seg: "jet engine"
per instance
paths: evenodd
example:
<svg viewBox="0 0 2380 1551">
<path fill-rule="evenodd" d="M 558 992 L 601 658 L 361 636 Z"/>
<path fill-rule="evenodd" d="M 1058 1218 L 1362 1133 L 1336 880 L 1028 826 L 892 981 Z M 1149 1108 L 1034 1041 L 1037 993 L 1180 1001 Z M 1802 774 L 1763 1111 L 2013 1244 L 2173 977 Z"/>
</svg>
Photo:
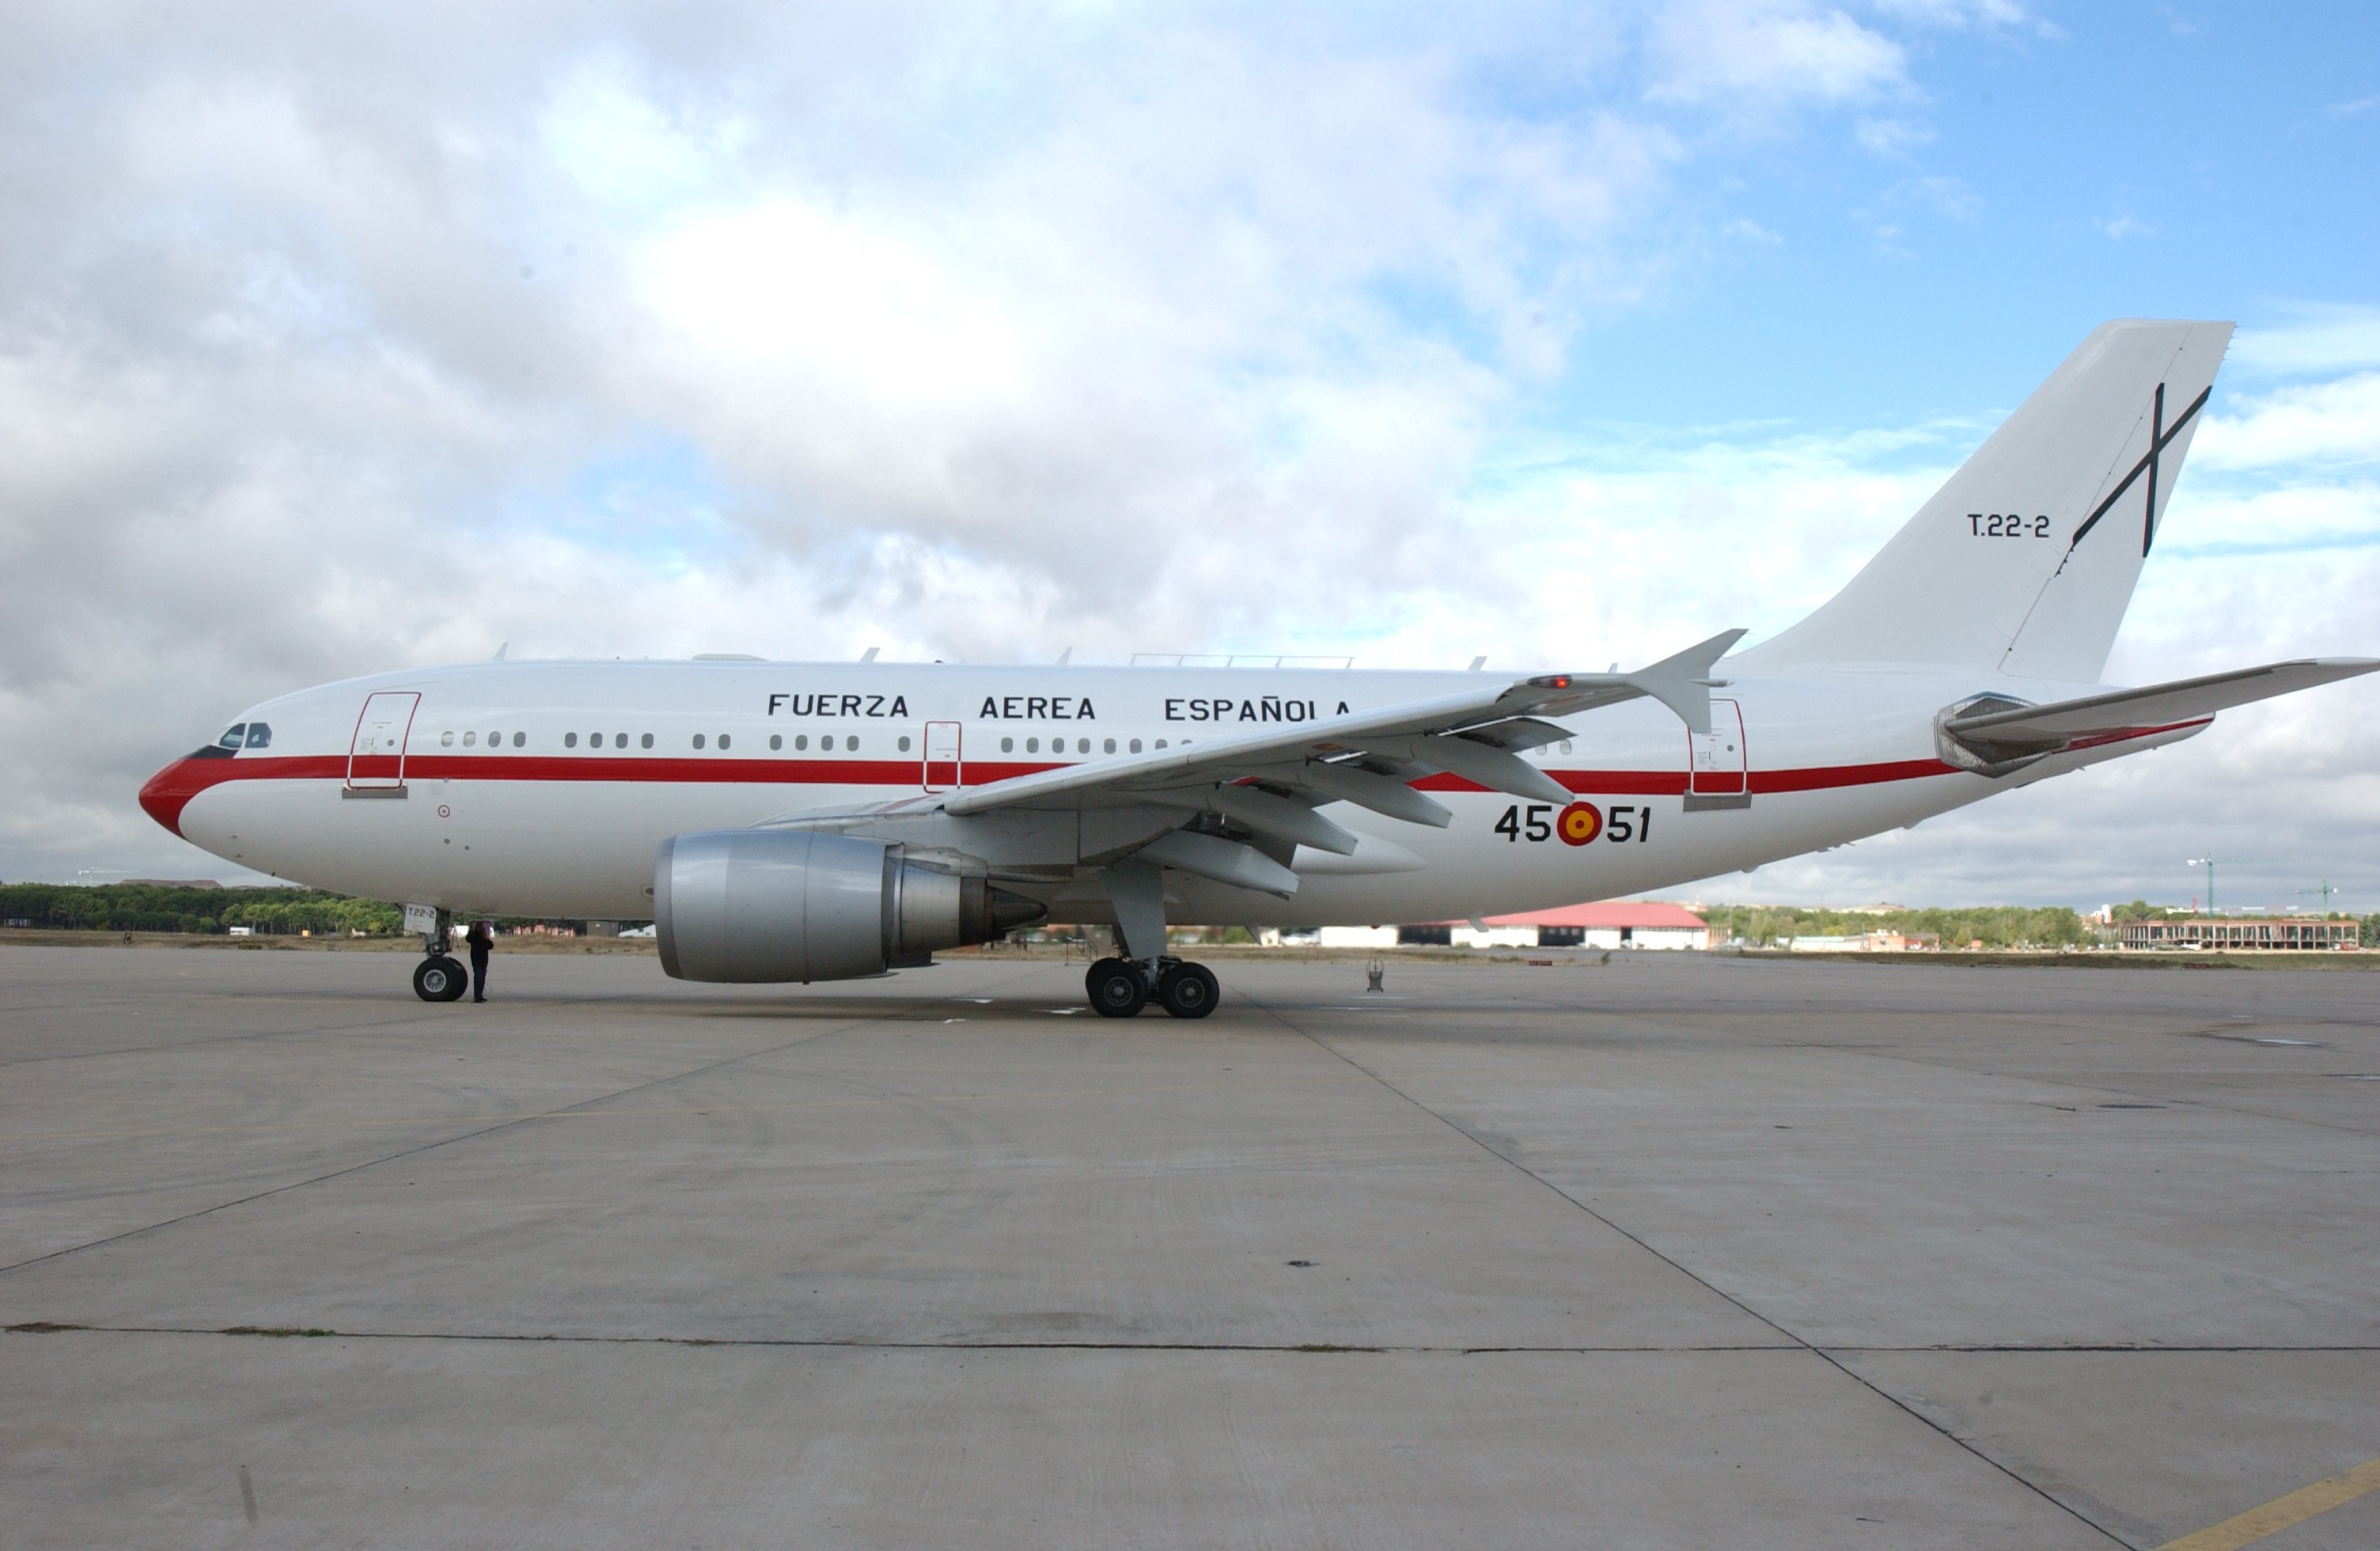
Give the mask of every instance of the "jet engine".
<svg viewBox="0 0 2380 1551">
<path fill-rule="evenodd" d="M 655 922 L 662 963 L 672 977 L 706 982 L 808 982 L 876 975 L 890 968 L 922 965 L 933 951 L 994 939 L 1047 914 L 1040 903 L 991 886 L 986 878 L 919 860 L 899 843 L 815 831 L 745 830 L 683 833 L 661 843 L 654 876 Z"/>
</svg>

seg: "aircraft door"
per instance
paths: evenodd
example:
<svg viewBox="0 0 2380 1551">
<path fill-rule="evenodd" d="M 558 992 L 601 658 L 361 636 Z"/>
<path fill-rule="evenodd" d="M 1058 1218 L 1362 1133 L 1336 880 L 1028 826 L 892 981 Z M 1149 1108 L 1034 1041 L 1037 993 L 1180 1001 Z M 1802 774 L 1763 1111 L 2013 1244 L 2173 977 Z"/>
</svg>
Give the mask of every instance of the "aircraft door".
<svg viewBox="0 0 2380 1551">
<path fill-rule="evenodd" d="M 1745 743 L 1739 702 L 1715 697 L 1710 702 L 1712 731 L 1709 734 L 1690 733 L 1690 769 L 1684 805 L 1686 811 L 1749 806 L 1751 799 Z"/>
<path fill-rule="evenodd" d="M 958 721 L 929 721 L 925 724 L 922 780 L 924 790 L 929 793 L 948 791 L 963 784 L 962 728 Z"/>
<path fill-rule="evenodd" d="M 421 696 L 417 692 L 381 692 L 368 696 L 352 739 L 346 789 L 351 793 L 403 793 L 403 770 L 407 738 Z"/>
</svg>

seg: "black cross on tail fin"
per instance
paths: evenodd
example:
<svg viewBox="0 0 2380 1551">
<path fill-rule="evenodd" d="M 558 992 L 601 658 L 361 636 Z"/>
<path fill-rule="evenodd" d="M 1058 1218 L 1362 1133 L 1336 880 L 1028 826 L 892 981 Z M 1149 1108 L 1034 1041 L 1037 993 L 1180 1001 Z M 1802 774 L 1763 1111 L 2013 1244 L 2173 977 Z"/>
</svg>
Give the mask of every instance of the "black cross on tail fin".
<svg viewBox="0 0 2380 1551">
<path fill-rule="evenodd" d="M 2212 384 L 2203 390 L 2168 429 L 2163 422 L 2166 384 L 2161 382 L 2155 387 L 2153 403 L 2153 432 L 2151 447 L 2117 487 L 2095 508 L 2070 540 L 2069 554 L 2144 472 L 2149 475 L 2142 554 L 2148 555 L 2155 536 L 2160 459 L 2165 448 L 2182 431 L 2211 397 Z"/>
</svg>

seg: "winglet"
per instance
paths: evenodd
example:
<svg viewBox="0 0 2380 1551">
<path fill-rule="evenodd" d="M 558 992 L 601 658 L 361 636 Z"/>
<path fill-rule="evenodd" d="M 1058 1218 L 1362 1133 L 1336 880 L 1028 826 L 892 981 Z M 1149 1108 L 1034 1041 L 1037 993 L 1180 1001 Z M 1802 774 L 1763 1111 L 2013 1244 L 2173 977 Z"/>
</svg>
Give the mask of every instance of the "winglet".
<svg viewBox="0 0 2380 1551">
<path fill-rule="evenodd" d="M 1706 734 L 1711 731 L 1709 702 L 1710 673 L 1715 664 L 1748 632 L 1742 628 L 1725 631 L 1667 659 L 1621 677 L 1621 682 L 1663 703 L 1682 719 L 1693 733 Z"/>
</svg>

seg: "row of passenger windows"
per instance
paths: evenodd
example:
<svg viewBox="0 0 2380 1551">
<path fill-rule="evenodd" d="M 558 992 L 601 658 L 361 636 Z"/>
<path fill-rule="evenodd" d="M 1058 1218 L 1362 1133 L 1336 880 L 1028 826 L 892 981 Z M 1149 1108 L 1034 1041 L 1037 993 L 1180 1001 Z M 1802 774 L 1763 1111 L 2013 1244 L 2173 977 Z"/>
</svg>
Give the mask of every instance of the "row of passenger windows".
<svg viewBox="0 0 2380 1551">
<path fill-rule="evenodd" d="M 1050 753 L 1062 754 L 1067 752 L 1067 742 L 1063 737 L 1050 739 Z M 1037 736 L 1028 736 L 1025 741 L 1025 751 L 1029 754 L 1041 752 L 1041 740 Z M 1074 752 L 1087 755 L 1092 751 L 1092 741 L 1088 738 L 1076 738 Z M 1015 752 L 1015 738 L 1004 735 L 1000 742 L 1001 753 Z M 1103 740 L 1102 752 L 1111 756 L 1118 752 L 1118 740 L 1111 737 Z M 1135 738 L 1128 741 L 1128 752 L 1135 754 L 1143 751 L 1142 740 Z M 1168 739 L 1157 739 L 1155 748 L 1162 749 L 1168 747 Z"/>
<path fill-rule="evenodd" d="M 631 735 L 625 733 L 586 734 L 586 745 L 590 751 L 606 747 L 629 748 Z M 270 731 L 261 722 L 246 727 L 248 747 L 261 747 L 269 742 Z M 479 747 L 482 736 L 475 730 L 459 733 L 460 747 Z M 833 734 L 822 734 L 817 739 L 820 752 L 836 752 L 839 739 Z M 840 738 L 842 751 L 859 753 L 862 740 L 854 733 Z M 1091 754 L 1094 741 L 1085 736 L 1075 740 L 1074 752 L 1082 756 Z M 492 731 L 484 735 L 487 748 L 503 746 L 507 734 Z M 793 746 L 796 752 L 808 752 L 811 745 L 810 734 L 794 734 Z M 236 740 L 244 729 L 237 726 L 224 734 L 223 747 L 242 746 Z M 1043 741 L 1037 735 L 1024 739 L 1025 753 L 1041 753 Z M 1049 739 L 1049 751 L 1054 755 L 1069 751 L 1065 737 Z M 722 753 L 733 748 L 733 734 L 718 733 L 714 746 Z M 690 740 L 693 750 L 704 750 L 711 745 L 706 733 L 694 733 Z M 564 733 L 563 745 L 572 750 L 580 746 L 580 733 L 572 732 Z M 896 749 L 903 754 L 912 751 L 913 738 L 905 733 L 896 738 Z M 1017 739 L 1003 735 L 999 744 L 1002 754 L 1015 752 Z M 1111 737 L 1102 740 L 1101 752 L 1111 755 L 1119 751 L 1119 741 Z M 455 731 L 441 733 L 442 746 L 456 746 L 459 736 Z M 638 736 L 638 747 L 649 749 L 655 747 L 655 735 L 648 732 Z M 783 734 L 770 735 L 769 749 L 782 752 L 786 740 Z M 509 733 L 511 747 L 525 747 L 526 733 Z M 1127 739 L 1128 752 L 1135 754 L 1144 751 L 1141 738 Z M 1169 746 L 1168 740 L 1160 738 L 1153 745 L 1160 750 Z"/>
</svg>

